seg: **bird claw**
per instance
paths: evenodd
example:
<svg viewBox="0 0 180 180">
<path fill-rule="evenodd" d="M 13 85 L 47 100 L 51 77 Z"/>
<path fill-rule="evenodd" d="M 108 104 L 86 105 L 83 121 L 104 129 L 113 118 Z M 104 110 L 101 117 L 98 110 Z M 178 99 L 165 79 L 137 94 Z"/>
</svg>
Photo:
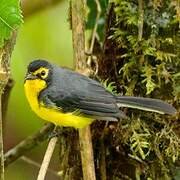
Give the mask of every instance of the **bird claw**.
<svg viewBox="0 0 180 180">
<path fill-rule="evenodd" d="M 49 134 L 48 138 L 49 140 L 54 137 L 56 137 L 65 136 L 65 137 L 69 135 L 70 133 L 71 135 L 72 129 L 70 128 L 56 127 L 56 129 Z"/>
<path fill-rule="evenodd" d="M 56 127 L 55 128 L 49 135 L 48 138 L 49 140 L 54 137 L 58 137 L 62 135 L 63 133 L 62 128 Z"/>
</svg>

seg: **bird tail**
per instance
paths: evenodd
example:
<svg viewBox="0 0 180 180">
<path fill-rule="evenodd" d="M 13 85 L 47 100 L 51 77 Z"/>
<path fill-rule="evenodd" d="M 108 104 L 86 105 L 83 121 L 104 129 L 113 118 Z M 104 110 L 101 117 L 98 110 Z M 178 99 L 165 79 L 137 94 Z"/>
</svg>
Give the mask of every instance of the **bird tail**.
<svg viewBox="0 0 180 180">
<path fill-rule="evenodd" d="M 163 101 L 158 99 L 146 98 L 139 97 L 123 96 L 117 96 L 117 103 L 119 107 L 126 107 L 138 109 L 147 111 L 156 112 L 162 114 L 167 114 L 174 115 L 176 113 L 176 109 L 174 107 L 167 103 Z"/>
</svg>

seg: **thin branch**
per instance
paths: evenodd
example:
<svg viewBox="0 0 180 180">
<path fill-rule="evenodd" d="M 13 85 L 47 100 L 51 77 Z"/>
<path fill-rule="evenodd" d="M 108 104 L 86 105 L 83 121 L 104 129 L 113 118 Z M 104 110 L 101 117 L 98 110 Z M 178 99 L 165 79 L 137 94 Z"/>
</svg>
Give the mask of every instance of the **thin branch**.
<svg viewBox="0 0 180 180">
<path fill-rule="evenodd" d="M 94 162 L 93 151 L 91 135 L 90 126 L 88 126 L 84 128 L 79 130 L 80 144 L 81 155 L 82 161 L 83 175 L 84 179 L 89 180 L 94 180 L 96 179 L 95 172 Z"/>
<path fill-rule="evenodd" d="M 16 31 L 12 32 L 12 36 L 11 37 L 0 50 L 0 179 L 3 180 L 4 180 L 4 160 L 3 143 L 3 109 L 2 104 L 3 106 L 3 101 L 1 100 L 5 100 L 2 97 L 2 95 L 10 77 L 10 59 L 15 42 L 16 38 Z"/>
<path fill-rule="evenodd" d="M 11 91 L 14 85 L 14 80 L 11 78 L 10 77 L 4 89 L 4 92 L 2 98 L 2 103 L 3 101 L 2 108 L 2 113 L 3 125 L 3 129 L 5 124 L 4 122 L 6 117 L 6 116 L 8 105 L 10 94 Z"/>
<path fill-rule="evenodd" d="M 54 125 L 50 123 L 48 124 L 47 124 L 36 133 L 34 135 L 30 136 L 21 142 L 13 148 L 8 151 L 5 155 L 5 167 L 6 167 L 10 164 L 16 160 L 20 157 L 24 155 L 28 152 L 47 139 L 48 139 L 49 135 L 49 133 L 53 131 L 54 127 Z"/>
<path fill-rule="evenodd" d="M 47 172 L 50 161 L 55 148 L 56 142 L 57 144 L 58 137 L 53 137 L 49 142 L 44 158 L 39 172 L 37 180 L 44 180 L 45 178 L 45 176 Z"/>
<path fill-rule="evenodd" d="M 155 0 L 154 0 L 153 5 L 152 16 L 153 22 L 153 26 L 151 28 L 151 32 L 152 46 L 154 48 L 156 48 L 156 33 L 155 32 L 157 27 L 155 26 L 156 16 L 156 9 Z"/>
<path fill-rule="evenodd" d="M 4 178 L 4 160 L 3 139 L 3 130 L 5 127 L 5 120 L 8 104 L 10 92 L 13 86 L 13 82 L 11 78 L 10 77 L 10 58 L 15 44 L 16 36 L 16 31 L 14 31 L 13 33 L 12 31 L 12 36 L 10 40 L 6 42 L 5 46 L 1 49 L 0 50 L 0 60 L 1 64 L 0 81 L 0 119 L 0 159 L 0 179 L 3 180 Z"/>
<path fill-rule="evenodd" d="M 138 28 L 138 40 L 141 41 L 142 39 L 143 34 L 143 30 L 144 16 L 143 1 L 144 0 L 138 0 L 139 12 Z"/>
<path fill-rule="evenodd" d="M 90 47 L 88 51 L 88 53 L 90 53 L 92 55 L 95 41 L 97 30 L 98 26 L 98 22 L 100 18 L 101 12 L 102 12 L 101 7 L 99 0 L 95 0 L 97 9 L 97 12 L 95 24 L 92 32 L 91 42 Z M 92 56 L 91 56 L 89 56 L 87 62 L 88 65 L 91 66 L 91 60 Z"/>
</svg>

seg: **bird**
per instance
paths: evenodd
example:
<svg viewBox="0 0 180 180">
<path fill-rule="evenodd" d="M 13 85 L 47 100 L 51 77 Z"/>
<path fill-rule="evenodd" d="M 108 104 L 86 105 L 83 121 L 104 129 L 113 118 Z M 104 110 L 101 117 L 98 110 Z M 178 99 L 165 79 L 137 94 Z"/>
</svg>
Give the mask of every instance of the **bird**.
<svg viewBox="0 0 180 180">
<path fill-rule="evenodd" d="M 161 100 L 149 98 L 128 96 L 119 96 L 115 95 L 110 92 L 99 82 L 79 73 L 74 71 L 67 68 L 60 67 L 45 60 L 41 59 L 33 60 L 28 66 L 24 81 L 24 86 L 25 94 L 32 110 L 41 118 L 47 121 L 51 122 L 57 126 L 80 128 L 84 128 L 86 126 L 91 124 L 94 120 L 117 121 L 123 118 L 127 118 L 126 114 L 119 107 L 125 107 L 132 108 L 164 114 L 174 115 L 176 113 L 176 109 L 169 104 Z"/>
</svg>

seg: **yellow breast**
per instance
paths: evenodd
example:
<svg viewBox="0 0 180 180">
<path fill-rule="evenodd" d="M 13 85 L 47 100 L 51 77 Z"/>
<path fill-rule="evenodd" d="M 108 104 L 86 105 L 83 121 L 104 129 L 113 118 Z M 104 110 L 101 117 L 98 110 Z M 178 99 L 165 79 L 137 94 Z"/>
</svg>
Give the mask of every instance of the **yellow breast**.
<svg viewBox="0 0 180 180">
<path fill-rule="evenodd" d="M 93 121 L 93 119 L 79 116 L 74 115 L 71 113 L 63 113 L 58 110 L 55 108 L 47 108 L 39 103 L 38 100 L 38 96 L 39 92 L 45 88 L 46 88 L 46 84 L 45 81 L 37 79 L 33 80 L 26 80 L 26 81 L 24 85 L 25 93 L 32 110 L 40 117 L 45 120 L 53 123 L 56 125 L 69 127 L 82 128 L 89 124 Z"/>
</svg>

